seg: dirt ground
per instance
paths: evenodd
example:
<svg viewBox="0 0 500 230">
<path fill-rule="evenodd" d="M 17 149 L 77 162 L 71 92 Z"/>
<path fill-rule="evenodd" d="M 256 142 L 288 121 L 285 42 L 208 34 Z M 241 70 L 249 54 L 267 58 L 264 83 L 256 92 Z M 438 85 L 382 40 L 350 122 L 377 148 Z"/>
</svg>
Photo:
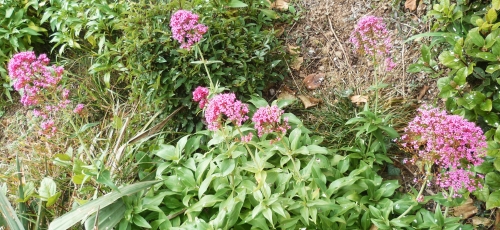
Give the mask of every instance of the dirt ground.
<svg viewBox="0 0 500 230">
<path fill-rule="evenodd" d="M 419 57 L 419 47 L 415 41 L 405 43 L 404 41 L 413 35 L 428 31 L 428 24 L 424 23 L 422 18 L 428 5 L 421 3 L 417 10 L 404 12 L 404 3 L 396 4 L 392 1 L 386 0 L 377 1 L 335 0 L 303 0 L 298 3 L 303 15 L 302 19 L 287 29 L 288 34 L 286 42 L 289 47 L 299 47 L 299 58 L 303 61 L 299 69 L 291 67 L 295 73 L 291 76 L 293 84 L 289 86 L 293 90 L 305 94 L 314 95 L 320 92 L 306 90 L 301 84 L 305 77 L 311 74 L 324 73 L 325 77 L 324 81 L 317 90 L 324 91 L 353 89 L 353 95 L 364 95 L 365 91 L 373 82 L 373 67 L 366 59 L 353 52 L 353 47 L 348 40 L 357 22 L 362 16 L 371 15 L 383 18 L 390 32 L 393 43 L 392 57 L 398 66 L 386 75 L 382 81 L 390 85 L 388 89 L 394 98 L 403 98 L 407 100 L 417 99 L 420 101 L 433 99 L 437 92 L 434 79 L 428 79 L 424 74 L 406 74 L 407 65 L 414 63 Z"/>
</svg>

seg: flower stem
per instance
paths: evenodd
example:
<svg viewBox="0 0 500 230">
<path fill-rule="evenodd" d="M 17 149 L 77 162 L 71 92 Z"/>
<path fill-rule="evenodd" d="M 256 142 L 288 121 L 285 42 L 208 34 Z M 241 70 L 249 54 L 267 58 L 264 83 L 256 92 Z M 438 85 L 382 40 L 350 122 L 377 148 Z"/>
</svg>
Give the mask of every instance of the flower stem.
<svg viewBox="0 0 500 230">
<path fill-rule="evenodd" d="M 418 198 L 422 195 L 427 183 L 427 179 L 429 174 L 427 172 L 426 175 L 422 184 L 422 186 L 417 196 L 416 195 L 416 199 L 420 199 Z M 398 217 L 395 219 L 399 219 L 403 217 L 415 207 L 417 205 L 412 204 L 409 208 Z"/>
<path fill-rule="evenodd" d="M 210 73 L 206 64 L 206 60 L 205 60 L 201 51 L 201 49 L 197 43 L 196 46 L 198 49 L 198 53 L 199 53 L 204 67 L 210 82 L 210 89 L 213 90 L 215 89 Z"/>
</svg>

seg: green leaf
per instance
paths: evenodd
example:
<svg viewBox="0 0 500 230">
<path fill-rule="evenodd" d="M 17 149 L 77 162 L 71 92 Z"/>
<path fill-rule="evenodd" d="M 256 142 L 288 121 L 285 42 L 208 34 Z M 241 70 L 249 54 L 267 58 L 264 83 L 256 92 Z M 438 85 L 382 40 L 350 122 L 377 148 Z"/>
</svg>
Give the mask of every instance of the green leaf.
<svg viewBox="0 0 500 230">
<path fill-rule="evenodd" d="M 227 5 L 230 7 L 240 8 L 241 7 L 247 7 L 248 5 L 238 0 L 231 0 L 231 2 Z"/>
<path fill-rule="evenodd" d="M 55 203 L 61 195 L 61 192 L 58 192 L 52 196 L 48 198 L 46 205 L 46 207 L 50 207 L 55 204 Z"/>
<path fill-rule="evenodd" d="M 489 99 L 487 99 L 487 100 L 483 102 L 480 104 L 480 108 L 482 111 L 486 111 L 488 112 L 492 110 L 492 101 Z"/>
<path fill-rule="evenodd" d="M 211 207 L 217 203 L 223 201 L 223 199 L 221 199 L 213 195 L 207 195 L 203 197 L 198 201 L 198 202 L 192 205 L 186 210 L 186 214 L 188 214 L 188 215 L 193 212 L 198 212 L 202 210 L 203 208 L 207 207 Z"/>
<path fill-rule="evenodd" d="M 151 225 L 140 215 L 139 214 L 135 214 L 132 219 L 132 222 L 136 225 L 140 227 L 147 228 L 151 228 Z"/>
<path fill-rule="evenodd" d="M 452 69 L 459 69 L 465 66 L 461 60 L 449 51 L 447 50 L 441 53 L 438 58 L 441 64 L 442 64 Z"/>
<path fill-rule="evenodd" d="M 497 18 L 497 14 L 495 9 L 493 8 L 491 8 L 491 10 L 490 8 L 485 16 L 486 21 L 491 24 L 495 23 Z"/>
<path fill-rule="evenodd" d="M 82 133 L 86 131 L 88 129 L 92 127 L 96 126 L 100 124 L 100 122 L 97 122 L 93 123 L 89 123 L 84 125 L 79 129 L 78 133 Z"/>
<path fill-rule="evenodd" d="M 378 126 L 378 128 L 379 128 L 386 132 L 388 136 L 392 139 L 398 138 L 399 136 L 399 135 L 395 129 L 391 127 L 387 126 Z"/>
<path fill-rule="evenodd" d="M 0 188 L 0 221 L 3 216 L 5 221 L 7 229 L 16 230 L 24 230 L 24 228 L 21 222 L 17 216 L 16 212 L 11 205 L 3 191 Z"/>
<path fill-rule="evenodd" d="M 267 101 L 260 97 L 251 96 L 251 99 L 247 101 L 249 101 L 251 103 L 257 108 L 265 107 L 269 105 Z"/>
<path fill-rule="evenodd" d="M 456 72 L 456 76 L 453 79 L 453 81 L 459 85 L 464 85 L 466 82 L 466 78 L 468 74 L 468 72 L 467 67 L 462 67 Z"/>
<path fill-rule="evenodd" d="M 114 190 L 119 191 L 118 187 L 113 183 L 111 178 L 110 171 L 106 169 L 104 169 L 98 174 L 97 178 L 97 182 L 101 183 L 106 185 Z"/>
<path fill-rule="evenodd" d="M 278 15 L 275 11 L 267 9 L 259 9 L 262 13 L 272 19 L 276 19 L 280 17 Z M 271 64 L 271 68 L 272 67 L 276 66 L 277 63 L 272 62 L 274 63 Z"/>
<path fill-rule="evenodd" d="M 225 177 L 232 173 L 235 168 L 236 164 L 234 159 L 226 159 L 222 161 L 220 168 L 221 172 L 221 176 L 224 177 Z"/>
<path fill-rule="evenodd" d="M 500 10 L 500 0 L 492 0 L 492 9 L 496 10 Z"/>
<path fill-rule="evenodd" d="M 84 219 L 96 212 L 98 209 L 106 207 L 114 202 L 121 197 L 130 195 L 149 187 L 161 181 L 146 181 L 144 182 L 140 182 L 122 187 L 119 192 L 115 191 L 91 201 L 57 218 L 51 222 L 48 229 L 51 230 L 68 229 L 78 222 Z M 82 216 L 82 213 L 87 214 Z"/>
<path fill-rule="evenodd" d="M 431 60 L 431 56 L 430 47 L 426 45 L 422 45 L 421 49 L 422 59 L 425 63 L 430 64 Z"/>
<path fill-rule="evenodd" d="M 291 139 L 290 146 L 290 147 L 292 151 L 297 149 L 299 145 L 300 141 L 301 134 L 301 130 L 300 128 L 296 128 L 290 133 L 289 138 L 290 141 Z"/>
<path fill-rule="evenodd" d="M 154 154 L 166 160 L 172 161 L 174 160 L 178 160 L 178 158 L 176 155 L 176 148 L 174 147 L 175 146 L 162 144 L 160 147 L 160 149 Z"/>
<path fill-rule="evenodd" d="M 500 207 L 500 191 L 496 191 L 492 193 L 491 193 L 489 197 L 487 202 L 486 203 L 486 207 L 487 209 L 491 209 L 495 208 Z"/>
<path fill-rule="evenodd" d="M 466 41 L 469 40 L 475 45 L 479 47 L 483 47 L 485 43 L 485 41 L 481 34 L 479 32 L 478 28 L 472 28 L 467 35 Z"/>
<path fill-rule="evenodd" d="M 93 229 L 96 221 L 96 215 L 97 217 L 97 229 L 113 229 L 123 218 L 124 220 L 124 215 L 127 209 L 125 204 L 123 200 L 121 198 L 115 202 L 104 208 L 103 208 L 88 218 L 85 222 L 85 229 Z"/>
<path fill-rule="evenodd" d="M 38 193 L 42 201 L 46 201 L 50 198 L 56 195 L 57 191 L 57 186 L 53 179 L 49 178 L 44 178 L 41 182 L 40 189 L 39 187 Z"/>
<path fill-rule="evenodd" d="M 497 59 L 496 55 L 493 54 L 489 52 L 480 52 L 476 54 L 476 57 L 489 61 L 496 61 Z"/>
<path fill-rule="evenodd" d="M 485 180 L 487 185 L 489 185 L 490 186 L 492 190 L 499 190 L 500 188 L 500 173 L 496 172 L 491 172 L 487 174 L 486 175 Z"/>
<path fill-rule="evenodd" d="M 500 64 L 491 64 L 493 65 L 488 65 L 485 71 L 486 72 L 491 74 L 496 71 L 500 69 Z"/>
</svg>

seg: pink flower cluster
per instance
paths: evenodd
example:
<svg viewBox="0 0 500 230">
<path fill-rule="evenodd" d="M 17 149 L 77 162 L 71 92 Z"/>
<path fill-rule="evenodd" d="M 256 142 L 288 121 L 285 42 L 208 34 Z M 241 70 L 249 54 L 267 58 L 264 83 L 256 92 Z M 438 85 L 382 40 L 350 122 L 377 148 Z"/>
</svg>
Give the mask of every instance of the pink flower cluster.
<svg viewBox="0 0 500 230">
<path fill-rule="evenodd" d="M 57 128 L 52 117 L 56 117 L 58 112 L 67 108 L 70 103 L 69 96 L 70 91 L 59 85 L 64 69 L 62 66 L 48 66 L 50 61 L 46 54 L 42 54 L 37 57 L 33 51 L 28 51 L 15 54 L 9 62 L 8 67 L 9 75 L 14 82 L 14 89 L 22 94 L 21 103 L 25 106 L 35 106 L 32 112 L 35 117 L 40 117 L 42 120 L 40 124 L 40 134 L 49 138 L 55 135 Z"/>
<path fill-rule="evenodd" d="M 284 118 L 283 124 L 280 124 L 280 118 L 284 111 L 279 108 L 275 105 L 269 106 L 259 108 L 255 113 L 252 119 L 255 129 L 257 129 L 259 137 L 267 133 L 276 132 L 282 133 L 284 135 L 289 128 L 288 122 L 287 118 Z"/>
<path fill-rule="evenodd" d="M 391 71 L 396 65 L 389 56 L 390 56 L 390 51 L 392 47 L 392 42 L 385 24 L 382 18 L 377 17 L 370 15 L 362 17 L 358 22 L 357 25 L 351 35 L 349 40 L 354 46 L 357 51 L 362 54 L 366 54 L 370 56 L 381 57 L 385 60 L 385 63 L 387 71 Z"/>
<path fill-rule="evenodd" d="M 172 30 L 173 38 L 181 43 L 181 48 L 189 50 L 191 46 L 200 41 L 203 35 L 208 31 L 208 27 L 202 24 L 198 24 L 199 16 L 189 11 L 183 10 L 179 10 L 172 15 L 170 22 L 170 26 Z"/>
<path fill-rule="evenodd" d="M 50 61 L 45 54 L 42 54 L 37 58 L 34 52 L 30 51 L 15 54 L 8 64 L 9 77 L 14 81 L 14 89 L 17 91 L 22 91 L 21 101 L 24 106 L 37 105 L 39 101 L 39 94 L 42 89 L 56 88 L 61 79 L 62 79 L 63 67 L 55 65 L 51 67 L 47 66 Z"/>
<path fill-rule="evenodd" d="M 247 112 L 248 114 L 248 106 L 240 101 L 236 99 L 235 93 L 226 93 L 224 94 L 219 94 L 215 96 L 209 100 L 205 112 L 205 118 L 208 125 L 209 130 L 216 130 L 220 128 L 221 124 L 221 120 L 224 118 L 232 122 L 236 125 L 241 126 L 242 123 L 248 119 Z"/>
<path fill-rule="evenodd" d="M 423 106 L 418 109 L 418 114 L 408 125 L 405 129 L 405 133 L 401 138 L 400 143 L 402 147 L 416 154 L 411 162 L 421 161 L 433 164 L 435 164 L 445 172 L 439 178 L 438 184 L 443 188 L 453 187 L 456 191 L 462 188 L 466 188 L 470 191 L 476 189 L 471 185 L 477 185 L 473 177 L 473 173 L 463 169 L 469 165 L 480 165 L 483 161 L 487 145 L 485 138 L 481 129 L 474 124 L 457 115 L 449 115 L 444 111 L 428 106 Z"/>
<path fill-rule="evenodd" d="M 195 102 L 199 102 L 199 108 L 202 109 L 204 108 L 206 103 L 207 103 L 209 93 L 209 89 L 205 87 L 198 86 L 193 92 L 193 99 Z"/>
</svg>

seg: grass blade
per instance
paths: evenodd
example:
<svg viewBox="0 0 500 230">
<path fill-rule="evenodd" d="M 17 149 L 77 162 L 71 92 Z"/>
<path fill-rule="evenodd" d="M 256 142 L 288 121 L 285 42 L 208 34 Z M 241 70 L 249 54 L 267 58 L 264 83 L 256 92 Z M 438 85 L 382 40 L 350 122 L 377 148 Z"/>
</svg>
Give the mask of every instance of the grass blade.
<svg viewBox="0 0 500 230">
<path fill-rule="evenodd" d="M 1 191 L 0 192 L 0 212 L 2 216 L 0 216 L 6 223 L 8 228 L 6 229 L 17 230 L 24 230 L 24 228 L 21 222 L 17 216 L 15 211 L 8 200 L 5 194 Z"/>
<path fill-rule="evenodd" d="M 78 222 L 90 216 L 96 212 L 101 208 L 103 208 L 113 203 L 121 197 L 130 195 L 149 187 L 161 181 L 146 181 L 133 184 L 120 188 L 120 192 L 114 191 L 110 193 L 89 202 L 79 207 L 74 210 L 63 215 L 51 222 L 48 229 L 51 230 L 60 230 L 69 228 Z"/>
</svg>

